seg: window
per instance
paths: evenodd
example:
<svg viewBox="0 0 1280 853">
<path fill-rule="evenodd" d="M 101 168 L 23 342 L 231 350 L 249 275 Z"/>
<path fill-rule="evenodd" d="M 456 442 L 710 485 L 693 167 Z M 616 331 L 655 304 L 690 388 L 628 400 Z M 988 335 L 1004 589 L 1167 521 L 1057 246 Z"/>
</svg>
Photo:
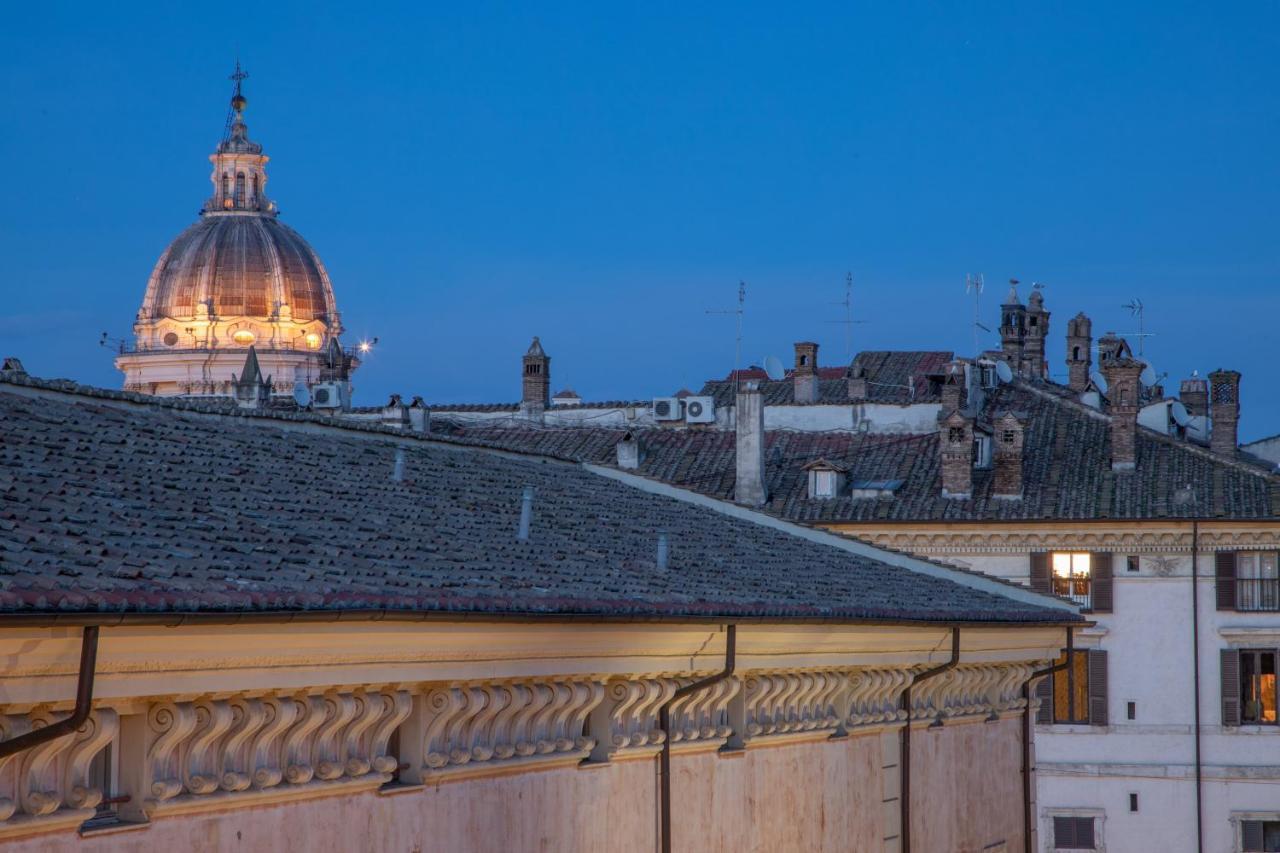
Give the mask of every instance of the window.
<svg viewBox="0 0 1280 853">
<path fill-rule="evenodd" d="M 987 469 L 991 468 L 993 455 L 992 448 L 992 443 L 990 437 L 986 435 L 978 435 L 973 446 L 973 464 L 976 469 Z"/>
<path fill-rule="evenodd" d="M 1081 348 L 1077 345 L 1073 347 L 1072 354 L 1072 361 L 1081 361 Z"/>
<path fill-rule="evenodd" d="M 1131 555 L 1126 558 L 1126 571 L 1132 573 L 1138 573 L 1140 570 L 1140 564 L 1139 557 L 1135 555 Z"/>
<path fill-rule="evenodd" d="M 1139 811 L 1139 797 L 1138 793 L 1131 793 L 1129 795 L 1129 811 L 1135 813 Z"/>
<path fill-rule="evenodd" d="M 958 426 L 952 426 L 948 428 L 948 440 L 950 444 L 957 445 L 963 443 L 965 439 L 965 431 L 964 427 Z"/>
<path fill-rule="evenodd" d="M 1235 554 L 1236 574 L 1236 610 L 1245 611 L 1271 611 L 1280 610 L 1280 574 L 1276 552 L 1242 552 Z"/>
<path fill-rule="evenodd" d="M 1127 710 L 1127 719 L 1132 720 L 1136 720 L 1136 702 L 1132 701 L 1128 701 L 1126 706 Z"/>
<path fill-rule="evenodd" d="M 1090 605 L 1091 553 L 1080 553 L 1056 552 L 1051 555 L 1053 593 L 1067 598 L 1087 609 Z"/>
<path fill-rule="evenodd" d="M 1058 815 L 1053 817 L 1053 850 L 1096 850 L 1094 820 L 1093 816 L 1068 816 Z"/>
<path fill-rule="evenodd" d="M 1240 824 L 1241 828 L 1241 847 L 1242 853 L 1271 853 L 1275 851 L 1280 851 L 1280 820 L 1242 820 Z"/>
<path fill-rule="evenodd" d="M 1241 650 L 1239 654 L 1240 660 L 1240 672 L 1241 716 L 1243 724 L 1272 725 L 1277 723 L 1276 651 L 1272 650 Z"/>
<path fill-rule="evenodd" d="M 837 486 L 837 472 L 828 470 L 816 470 L 810 472 L 812 492 L 812 498 L 831 498 L 836 496 Z"/>
<path fill-rule="evenodd" d="M 1036 695 L 1040 702 L 1035 722 L 1042 724 L 1108 725 L 1107 652 L 1099 649 L 1083 650 L 1076 649 L 1073 653 L 1070 665 L 1050 675 L 1036 685 Z M 1065 650 L 1054 663 L 1061 665 L 1067 661 Z"/>
<path fill-rule="evenodd" d="M 235 207 L 244 207 L 245 189 L 245 175 L 242 171 L 236 174 L 235 187 Z"/>
</svg>

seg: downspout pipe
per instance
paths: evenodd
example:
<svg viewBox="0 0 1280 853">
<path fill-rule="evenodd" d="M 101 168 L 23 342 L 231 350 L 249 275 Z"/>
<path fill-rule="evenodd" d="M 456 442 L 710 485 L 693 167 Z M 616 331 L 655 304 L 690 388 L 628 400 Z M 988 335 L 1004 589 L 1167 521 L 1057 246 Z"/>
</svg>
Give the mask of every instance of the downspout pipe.
<svg viewBox="0 0 1280 853">
<path fill-rule="evenodd" d="M 49 725 L 0 742 L 0 760 L 28 749 L 75 732 L 86 722 L 91 711 L 99 632 L 98 626 L 86 626 L 83 631 L 80 662 L 77 684 L 75 706 L 70 716 Z"/>
<path fill-rule="evenodd" d="M 671 752 L 672 734 L 670 722 L 671 709 L 676 702 L 683 698 L 713 685 L 734 675 L 736 661 L 736 625 L 730 623 L 727 627 L 725 662 L 724 668 L 719 672 L 679 688 L 659 709 L 659 725 L 663 733 L 663 739 L 659 765 L 660 799 L 660 853 L 671 853 L 672 847 L 671 810 Z"/>
<path fill-rule="evenodd" d="M 960 653 L 960 630 L 958 626 L 951 629 L 951 657 L 947 662 L 921 672 L 914 675 L 901 695 L 900 706 L 907 713 L 901 736 L 900 779 L 900 804 L 901 826 L 900 831 L 901 853 L 911 853 L 910 835 L 910 823 L 911 819 L 910 802 L 911 754 L 910 750 L 912 721 L 911 716 L 911 695 L 914 687 L 953 668 L 959 663 Z"/>
<path fill-rule="evenodd" d="M 1032 812 L 1032 781 L 1031 748 L 1033 729 L 1033 723 L 1031 715 L 1032 699 L 1030 685 L 1035 680 L 1066 669 L 1072 662 L 1074 651 L 1074 633 L 1072 627 L 1067 627 L 1066 632 L 1065 658 L 1063 662 L 1033 672 L 1022 685 L 1022 693 L 1024 702 L 1022 751 L 1024 846 L 1024 853 L 1035 853 L 1032 841 L 1035 818 Z"/>
<path fill-rule="evenodd" d="M 1195 733 L 1194 740 L 1195 764 L 1197 846 L 1198 853 L 1203 853 L 1203 802 L 1201 708 L 1200 660 L 1198 589 L 1199 580 L 1198 571 L 1198 520 L 1192 520 L 1192 557 L 1191 561 L 1192 577 L 1191 592 L 1193 648 L 1193 700 Z"/>
</svg>

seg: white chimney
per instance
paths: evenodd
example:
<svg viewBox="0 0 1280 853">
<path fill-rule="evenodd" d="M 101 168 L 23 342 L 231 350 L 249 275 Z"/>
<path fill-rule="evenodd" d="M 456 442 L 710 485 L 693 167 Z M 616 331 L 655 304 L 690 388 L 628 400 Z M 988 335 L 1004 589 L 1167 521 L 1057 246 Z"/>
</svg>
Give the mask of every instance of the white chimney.
<svg viewBox="0 0 1280 853">
<path fill-rule="evenodd" d="M 735 501 L 740 504 L 758 507 L 764 505 L 767 499 L 764 482 L 764 417 L 762 395 L 756 382 L 745 382 L 736 396 L 736 443 L 735 450 L 736 462 Z"/>
<path fill-rule="evenodd" d="M 617 461 L 618 468 L 633 470 L 637 469 L 643 458 L 643 448 L 639 440 L 629 430 L 616 445 Z"/>
</svg>

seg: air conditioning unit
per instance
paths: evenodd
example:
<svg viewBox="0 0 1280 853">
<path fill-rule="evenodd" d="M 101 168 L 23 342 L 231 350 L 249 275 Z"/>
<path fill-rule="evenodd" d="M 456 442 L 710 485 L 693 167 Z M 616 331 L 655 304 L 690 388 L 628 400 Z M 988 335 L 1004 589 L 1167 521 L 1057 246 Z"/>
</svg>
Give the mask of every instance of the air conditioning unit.
<svg viewBox="0 0 1280 853">
<path fill-rule="evenodd" d="M 659 421 L 677 421 L 682 420 L 684 416 L 682 399 L 672 397 L 654 398 L 653 404 L 654 420 Z"/>
<path fill-rule="evenodd" d="M 331 382 L 314 384 L 311 389 L 311 404 L 313 408 L 342 408 L 345 403 L 345 383 Z"/>
<path fill-rule="evenodd" d="M 685 418 L 688 423 L 715 423 L 715 413 L 714 398 L 709 396 L 695 396 L 685 398 Z"/>
</svg>

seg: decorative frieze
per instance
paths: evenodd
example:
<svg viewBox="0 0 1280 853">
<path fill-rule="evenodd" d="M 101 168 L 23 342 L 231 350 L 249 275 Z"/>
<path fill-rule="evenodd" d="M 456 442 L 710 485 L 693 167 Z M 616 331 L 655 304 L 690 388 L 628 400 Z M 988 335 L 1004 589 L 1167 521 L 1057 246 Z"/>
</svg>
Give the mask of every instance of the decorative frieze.
<svg viewBox="0 0 1280 853">
<path fill-rule="evenodd" d="M 743 679 L 742 712 L 742 726 L 739 733 L 740 744 L 744 746 L 763 739 L 830 733 L 835 733 L 847 712 L 842 712 L 847 699 L 850 676 L 847 672 L 819 670 L 815 671 L 791 671 L 747 674 Z"/>
<path fill-rule="evenodd" d="M 91 767 L 94 759 L 111 741 L 117 732 L 118 718 L 114 710 L 100 709 L 93 712 L 77 731 L 0 760 L 0 835 L 35 828 L 34 824 L 58 825 L 81 822 L 91 816 L 103 797 L 103 791 L 91 782 Z M 45 709 L 36 709 L 28 715 L 0 715 L 0 738 L 6 739 L 45 727 L 70 715 L 65 712 L 54 714 Z"/>
<path fill-rule="evenodd" d="M 590 756 L 594 762 L 651 756 L 661 749 L 665 735 L 659 726 L 659 712 L 662 705 L 669 701 L 680 687 L 697 680 L 689 677 L 653 676 L 634 679 L 616 679 L 606 685 L 604 698 L 590 718 L 589 731 L 601 733 Z M 730 677 L 677 701 L 671 708 L 672 749 L 714 748 L 723 744 L 733 731 L 728 718 L 728 706 L 741 689 L 741 681 Z"/>
<path fill-rule="evenodd" d="M 1165 528 L 1093 529 L 1083 525 L 1075 530 L 1030 529 L 1018 530 L 992 528 L 984 530 L 911 530 L 847 528 L 835 531 L 856 537 L 876 546 L 915 554 L 945 557 L 951 555 L 1026 554 L 1031 552 L 1056 550 L 1097 551 L 1132 554 L 1190 554 L 1193 537 L 1189 527 L 1174 529 Z M 1280 526 L 1262 527 L 1255 528 L 1200 530 L 1199 545 L 1202 552 L 1249 549 L 1280 549 Z"/>
</svg>

